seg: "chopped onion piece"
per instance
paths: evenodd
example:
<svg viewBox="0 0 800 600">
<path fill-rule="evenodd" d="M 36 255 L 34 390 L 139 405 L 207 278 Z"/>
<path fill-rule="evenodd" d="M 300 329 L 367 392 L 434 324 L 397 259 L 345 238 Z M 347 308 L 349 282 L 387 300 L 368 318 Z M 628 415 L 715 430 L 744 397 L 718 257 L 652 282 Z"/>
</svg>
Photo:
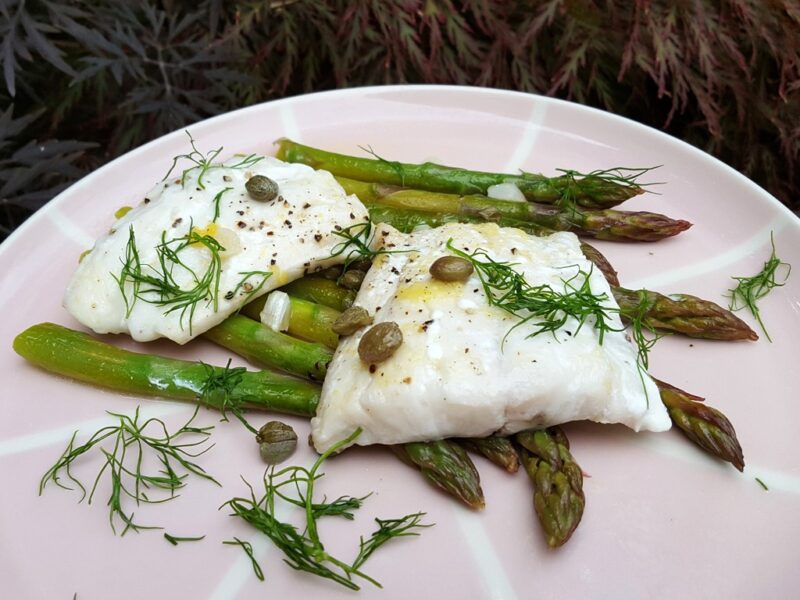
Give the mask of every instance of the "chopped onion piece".
<svg viewBox="0 0 800 600">
<path fill-rule="evenodd" d="M 273 291 L 268 295 L 263 309 L 260 314 L 260 319 L 263 324 L 274 331 L 288 331 L 291 309 L 290 297 L 286 293 L 279 291 Z"/>
<path fill-rule="evenodd" d="M 219 226 L 212 236 L 225 248 L 220 253 L 222 259 L 228 259 L 242 252 L 242 246 L 237 233 L 231 229 Z"/>
<path fill-rule="evenodd" d="M 494 185 L 488 187 L 487 192 L 487 196 L 494 199 L 521 202 L 525 202 L 526 198 L 517 186 L 512 183 L 503 183 Z"/>
</svg>

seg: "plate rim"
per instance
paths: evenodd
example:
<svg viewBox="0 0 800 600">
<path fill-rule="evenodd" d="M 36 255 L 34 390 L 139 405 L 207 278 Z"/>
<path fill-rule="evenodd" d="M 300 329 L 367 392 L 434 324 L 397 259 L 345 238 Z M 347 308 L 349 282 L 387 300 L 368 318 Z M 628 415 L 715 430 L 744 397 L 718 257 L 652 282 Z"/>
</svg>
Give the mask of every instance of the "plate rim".
<svg viewBox="0 0 800 600">
<path fill-rule="evenodd" d="M 706 161 L 735 177 L 739 184 L 743 184 L 778 209 L 779 215 L 789 221 L 787 225 L 795 234 L 800 235 L 800 218 L 772 194 L 742 173 L 718 158 L 683 140 L 654 127 L 609 111 L 571 101 L 533 93 L 498 88 L 462 85 L 422 84 L 398 84 L 363 86 L 314 92 L 270 100 L 231 110 L 193 123 L 160 136 L 122 154 L 87 174 L 64 189 L 29 217 L 0 244 L 0 256 L 7 252 L 14 242 L 64 201 L 65 197 L 78 191 L 122 160 L 129 160 L 149 150 L 152 146 L 182 134 L 190 128 L 216 123 L 235 118 L 252 111 L 262 110 L 266 106 L 279 106 L 313 101 L 325 96 L 338 96 L 361 95 L 376 91 L 435 91 L 440 90 L 528 98 L 592 115 L 598 118 L 605 118 L 626 124 L 655 135 L 667 143 L 671 143 L 692 154 L 694 158 Z"/>
</svg>

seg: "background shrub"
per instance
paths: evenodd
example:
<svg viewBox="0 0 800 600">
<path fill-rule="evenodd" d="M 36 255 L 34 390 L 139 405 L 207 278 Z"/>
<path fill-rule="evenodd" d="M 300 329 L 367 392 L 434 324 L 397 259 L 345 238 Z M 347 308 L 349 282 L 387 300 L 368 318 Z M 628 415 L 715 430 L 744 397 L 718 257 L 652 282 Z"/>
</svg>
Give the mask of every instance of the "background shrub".
<svg viewBox="0 0 800 600">
<path fill-rule="evenodd" d="M 181 1 L 74 0 L 65 2 L 5 0 L 0 6 L 0 239 L 70 182 L 112 158 L 148 140 L 202 118 L 253 103 L 306 92 L 358 85 L 416 82 L 490 86 L 551 95 L 606 109 L 664 130 L 718 156 L 759 183 L 793 209 L 798 210 L 800 135 L 800 0 L 365 0 Z"/>
</svg>

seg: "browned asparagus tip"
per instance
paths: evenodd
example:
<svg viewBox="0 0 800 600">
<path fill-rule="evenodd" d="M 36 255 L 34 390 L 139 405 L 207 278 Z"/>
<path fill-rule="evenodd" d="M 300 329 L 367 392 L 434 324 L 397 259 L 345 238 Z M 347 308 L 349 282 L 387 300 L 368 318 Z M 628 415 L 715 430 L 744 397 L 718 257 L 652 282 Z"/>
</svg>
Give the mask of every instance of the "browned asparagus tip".
<svg viewBox="0 0 800 600">
<path fill-rule="evenodd" d="M 743 471 L 745 465 L 742 450 L 733 426 L 724 414 L 718 410 L 697 401 L 697 397 L 665 383 L 655 380 L 659 388 L 662 400 L 674 424 L 692 441 L 708 453 L 730 463 L 739 471 Z"/>
</svg>

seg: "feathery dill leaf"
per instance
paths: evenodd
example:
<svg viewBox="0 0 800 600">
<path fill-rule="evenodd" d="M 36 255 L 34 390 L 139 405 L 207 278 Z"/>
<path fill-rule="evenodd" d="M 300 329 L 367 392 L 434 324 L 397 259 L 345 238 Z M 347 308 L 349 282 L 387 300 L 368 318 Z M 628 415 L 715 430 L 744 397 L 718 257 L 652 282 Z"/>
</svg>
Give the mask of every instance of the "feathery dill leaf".
<svg viewBox="0 0 800 600">
<path fill-rule="evenodd" d="M 192 333 L 192 322 L 198 304 L 213 305 L 213 310 L 218 311 L 219 288 L 222 269 L 221 253 L 226 250 L 213 236 L 201 234 L 190 225 L 190 230 L 186 235 L 167 240 L 166 231 L 162 232 L 160 244 L 155 247 L 157 266 L 142 264 L 136 244 L 134 229 L 130 226 L 125 258 L 119 275 L 111 274 L 117 282 L 127 308 L 127 317 L 131 314 L 134 304 L 138 300 L 166 308 L 165 315 L 179 311 L 181 328 L 187 315 L 189 332 Z M 180 255 L 183 251 L 193 246 L 201 246 L 208 252 L 208 263 L 204 271 L 199 273 L 186 264 Z M 129 281 L 132 285 L 132 297 L 128 296 L 127 287 Z M 180 284 L 179 279 L 188 280 L 188 284 Z"/>
<path fill-rule="evenodd" d="M 205 539 L 205 535 L 201 536 L 194 537 L 178 536 L 174 536 L 164 531 L 163 537 L 172 545 L 176 546 L 180 543 L 185 542 L 201 541 L 201 540 Z"/>
<path fill-rule="evenodd" d="M 625 167 L 618 167 L 602 170 L 596 170 L 586 173 L 571 169 L 557 168 L 556 171 L 562 173 L 567 182 L 561 193 L 561 197 L 556 204 L 576 219 L 579 215 L 580 211 L 577 204 L 578 191 L 581 187 L 594 183 L 611 183 L 637 191 L 653 185 L 662 185 L 664 182 L 640 182 L 640 178 L 651 171 L 660 167 L 659 165 L 652 167 L 637 168 Z M 522 176 L 537 176 L 523 171 Z"/>
<path fill-rule="evenodd" d="M 734 311 L 747 308 L 757 321 L 770 343 L 772 340 L 763 323 L 758 305 L 758 301 L 776 287 L 782 287 L 788 279 L 791 271 L 791 265 L 783 262 L 777 257 L 773 233 L 770 237 L 771 245 L 771 254 L 759 273 L 750 277 L 733 277 L 738 283 L 736 287 L 729 290 L 730 302 L 729 308 Z M 778 271 L 781 267 L 784 271 L 782 282 L 778 280 Z"/>
<path fill-rule="evenodd" d="M 195 141 L 190 132 L 186 131 L 191 147 L 191 152 L 175 156 L 171 166 L 162 181 L 167 180 L 175 169 L 181 160 L 185 160 L 194 165 L 181 171 L 180 184 L 184 187 L 188 174 L 197 169 L 197 184 L 200 189 L 205 189 L 204 178 L 210 170 L 217 168 L 244 169 L 252 167 L 264 157 L 254 154 L 241 156 L 236 162 L 229 161 L 229 164 L 215 162 L 223 150 L 222 146 L 204 153 L 197 149 Z M 218 216 L 219 202 L 222 194 L 228 190 L 223 190 L 214 198 L 215 206 L 215 221 Z"/>
<path fill-rule="evenodd" d="M 387 519 L 387 520 L 376 518 L 375 520 L 378 525 L 378 529 L 367 539 L 361 538 L 359 552 L 356 558 L 353 562 L 353 568 L 358 569 L 377 549 L 390 540 L 397 537 L 410 536 L 420 536 L 419 532 L 414 530 L 418 528 L 431 527 L 433 524 L 421 524 L 422 519 L 426 513 L 419 512 L 407 515 L 398 519 Z"/>
<path fill-rule="evenodd" d="M 319 470 L 326 459 L 351 443 L 361 434 L 358 428 L 352 435 L 336 444 L 319 456 L 310 469 L 298 466 L 285 467 L 278 470 L 273 466 L 264 475 L 264 495 L 256 497 L 255 490 L 247 483 L 251 496 L 234 498 L 223 504 L 232 510 L 232 516 L 238 516 L 268 537 L 285 555 L 284 562 L 294 569 L 329 579 L 352 590 L 361 589 L 356 579 L 361 579 L 381 588 L 381 584 L 359 569 L 374 551 L 391 539 L 417 534 L 412 530 L 428 526 L 420 523 L 424 513 L 415 513 L 398 519 L 378 520 L 379 528 L 367 541 L 361 538 L 359 554 L 351 564 L 327 553 L 319 535 L 316 521 L 323 516 L 336 515 L 352 520 L 352 511 L 360 507 L 364 498 L 341 497 L 332 503 L 314 502 L 314 485 L 324 475 Z M 290 523 L 280 521 L 276 515 L 276 503 L 279 499 L 302 509 L 305 514 L 305 528 L 301 530 Z"/>
<path fill-rule="evenodd" d="M 370 246 L 374 238 L 373 224 L 371 219 L 339 230 L 335 230 L 331 233 L 344 240 L 332 248 L 330 258 L 344 256 L 343 270 L 346 272 L 350 265 L 357 261 L 365 259 L 372 260 L 379 255 L 411 252 L 414 250 L 388 250 L 384 249 L 372 250 Z"/>
<path fill-rule="evenodd" d="M 214 207 L 214 215 L 212 219 L 212 223 L 216 223 L 217 220 L 220 216 L 220 204 L 222 196 L 227 192 L 233 189 L 232 187 L 225 187 L 216 194 L 213 199 Z"/>
<path fill-rule="evenodd" d="M 241 382 L 247 370 L 243 367 L 230 368 L 231 359 L 228 359 L 225 367 L 221 371 L 209 365 L 202 363 L 206 373 L 206 377 L 200 389 L 200 400 L 212 406 L 218 407 L 222 415 L 222 421 L 226 422 L 229 420 L 227 414 L 229 410 L 251 433 L 255 434 L 259 431 L 250 424 L 243 415 L 243 409 L 240 401 L 235 401 L 234 390 Z"/>
<path fill-rule="evenodd" d="M 515 329 L 531 322 L 535 330 L 526 337 L 531 337 L 547 332 L 554 334 L 565 326 L 571 317 L 579 322 L 575 334 L 587 323 L 598 331 L 598 342 L 602 344 L 605 332 L 618 330 L 608 323 L 609 316 L 616 311 L 603 304 L 609 299 L 606 293 L 596 294 L 591 290 L 588 273 L 579 271 L 564 281 L 564 292 L 554 289 L 549 284 L 531 285 L 514 267 L 512 263 L 494 261 L 486 251 L 479 248 L 468 253 L 455 247 L 451 238 L 445 246 L 454 254 L 470 262 L 479 278 L 488 303 L 518 317 L 519 321 L 511 327 L 506 337 Z"/>
<path fill-rule="evenodd" d="M 360 149 L 367 153 L 380 162 L 392 168 L 400 179 L 400 185 L 405 187 L 405 171 L 402 163 L 395 161 L 390 161 L 380 156 L 373 150 L 371 146 L 366 147 L 359 146 Z"/>
<path fill-rule="evenodd" d="M 221 542 L 226 545 L 237 545 L 241 547 L 250 560 L 255 575 L 260 581 L 264 581 L 265 577 L 261 568 L 255 557 L 252 545 L 249 541 L 244 540 L 234 537 L 234 539 Z"/>
<path fill-rule="evenodd" d="M 133 416 L 110 412 L 107 414 L 118 419 L 116 424 L 100 428 L 84 444 L 76 445 L 77 430 L 62 454 L 41 479 L 38 490 L 41 496 L 49 481 L 66 490 L 75 490 L 63 481 L 64 476 L 81 491 L 80 503 L 88 496 L 88 504 L 91 504 L 103 476 L 107 474 L 111 488 L 107 503 L 111 528 L 116 534 L 118 522 L 124 525 L 121 536 L 130 530 L 161 529 L 161 527 L 143 525 L 135 521 L 133 509 L 127 506 L 126 498 L 136 505 L 162 503 L 176 498 L 176 492 L 186 485 L 186 479 L 191 475 L 220 484 L 193 460 L 211 449 L 213 445 L 207 445 L 213 426 L 199 427 L 193 424 L 200 408 L 195 408 L 193 415 L 180 427 L 171 434 L 162 420 L 154 418 L 140 421 L 138 405 Z M 78 458 L 93 451 L 101 453 L 105 459 L 89 491 L 72 471 Z M 153 459 L 161 468 L 156 472 L 150 472 L 147 465 Z"/>
</svg>

